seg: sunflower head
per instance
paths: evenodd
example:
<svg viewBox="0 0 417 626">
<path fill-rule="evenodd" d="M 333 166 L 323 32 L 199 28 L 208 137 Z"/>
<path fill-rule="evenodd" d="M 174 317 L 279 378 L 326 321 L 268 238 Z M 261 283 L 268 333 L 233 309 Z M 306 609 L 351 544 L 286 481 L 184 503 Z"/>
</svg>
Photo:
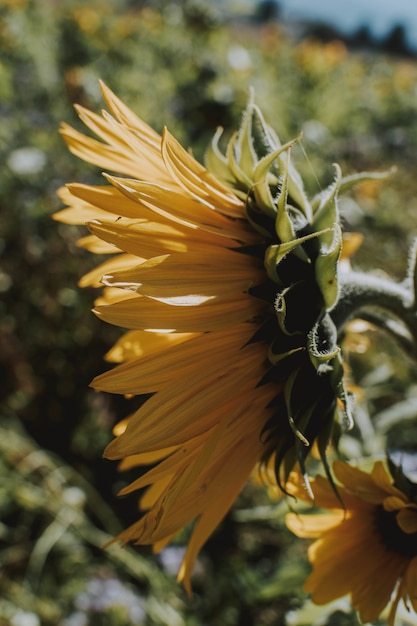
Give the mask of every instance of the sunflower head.
<svg viewBox="0 0 417 626">
<path fill-rule="evenodd" d="M 207 153 L 205 168 L 165 129 L 161 137 L 132 112 L 103 84 L 103 94 L 110 111 L 100 116 L 78 106 L 80 118 L 101 141 L 63 125 L 62 134 L 73 154 L 110 172 L 103 186 L 72 184 L 58 193 L 68 206 L 55 217 L 67 223 L 86 223 L 91 233 L 79 243 L 93 253 L 107 254 L 110 258 L 81 279 L 81 286 L 105 286 L 94 311 L 102 320 L 128 329 L 107 357 L 118 365 L 95 379 L 91 385 L 99 390 L 133 396 L 147 394 L 147 400 L 115 430 L 116 437 L 105 450 L 107 458 L 122 460 L 122 467 L 152 466 L 123 492 L 146 488 L 139 504 L 146 514 L 120 535 L 119 540 L 153 544 L 160 549 L 186 525 L 195 522 L 181 574 L 188 589 L 192 565 L 201 547 L 229 508 L 258 462 L 274 468 L 277 480 L 282 486 L 297 461 L 305 474 L 305 460 L 315 443 L 328 471 L 325 451 L 337 427 L 351 425 L 350 401 L 345 386 L 338 327 L 333 315 L 339 304 L 342 244 L 337 195 L 370 175 L 343 178 L 337 165 L 333 182 L 316 196 L 308 199 L 300 175 L 291 161 L 291 152 L 301 137 L 282 145 L 262 116 L 251 95 L 239 131 L 232 136 L 223 155 L 219 147 L 220 131 L 216 134 Z"/>
<path fill-rule="evenodd" d="M 309 546 L 308 557 L 314 569 L 304 585 L 316 604 L 325 604 L 350 593 L 353 607 L 358 610 L 363 623 L 372 622 L 377 619 L 386 606 L 390 606 L 388 623 L 393 626 L 399 601 L 410 602 L 415 612 L 417 608 L 417 505 L 416 501 L 417 487 L 391 460 L 386 464 L 377 460 L 370 473 L 337 460 L 332 467 L 338 483 L 339 500 L 328 479 L 318 476 L 311 483 L 317 505 L 322 510 L 299 515 L 294 513 L 287 514 L 287 525 L 298 536 L 317 540 Z M 294 473 L 287 487 L 293 495 L 302 500 L 307 500 L 305 486 Z"/>
</svg>

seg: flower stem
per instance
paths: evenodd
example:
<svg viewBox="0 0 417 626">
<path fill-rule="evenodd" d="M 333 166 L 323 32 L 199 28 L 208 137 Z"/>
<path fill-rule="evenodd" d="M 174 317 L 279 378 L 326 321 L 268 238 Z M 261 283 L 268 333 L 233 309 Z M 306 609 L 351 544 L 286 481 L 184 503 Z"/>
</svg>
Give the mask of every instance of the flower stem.
<svg viewBox="0 0 417 626">
<path fill-rule="evenodd" d="M 339 280 L 340 290 L 338 302 L 330 314 L 333 321 L 340 332 L 348 321 L 354 317 L 366 319 L 388 331 L 396 337 L 408 352 L 412 352 L 415 358 L 417 357 L 417 314 L 415 304 L 414 294 L 405 282 L 397 283 L 389 279 L 357 271 L 351 271 L 347 273 L 341 273 Z"/>
</svg>

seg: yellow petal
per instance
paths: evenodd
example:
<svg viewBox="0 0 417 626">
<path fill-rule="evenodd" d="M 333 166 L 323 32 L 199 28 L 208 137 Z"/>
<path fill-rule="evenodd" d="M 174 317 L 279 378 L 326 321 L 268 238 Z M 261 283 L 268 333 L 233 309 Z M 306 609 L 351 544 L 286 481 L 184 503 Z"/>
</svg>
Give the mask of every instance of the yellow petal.
<svg viewBox="0 0 417 626">
<path fill-rule="evenodd" d="M 109 273 L 105 277 L 105 284 L 123 287 L 130 286 L 139 293 L 156 298 L 166 298 L 189 295 L 208 296 L 230 296 L 244 292 L 256 284 L 262 283 L 264 279 L 264 272 L 260 265 L 258 260 L 248 256 L 221 249 L 214 256 L 203 251 L 184 254 L 174 254 L 155 257 L 139 265 L 132 263 L 128 269 Z"/>
<path fill-rule="evenodd" d="M 87 204 L 87 206 L 91 205 L 99 208 L 99 214 L 96 218 L 105 220 L 110 218 L 109 213 L 113 214 L 118 217 L 124 217 L 132 219 L 143 218 L 151 218 L 151 212 L 137 203 L 127 197 L 114 187 L 109 185 L 105 186 L 94 186 L 79 184 L 71 184 L 67 186 L 70 197 L 70 201 L 74 202 L 74 197 Z"/>
<path fill-rule="evenodd" d="M 374 465 L 371 475 L 372 479 L 379 488 L 387 493 L 404 499 L 404 494 L 392 484 L 392 479 L 388 473 L 384 465 L 381 461 L 377 461 Z"/>
<path fill-rule="evenodd" d="M 319 475 L 314 479 L 310 479 L 310 483 L 314 496 L 314 504 L 318 507 L 328 509 L 341 509 L 341 504 L 328 480 Z M 300 472 L 291 472 L 286 488 L 289 494 L 295 497 L 311 504 L 311 496 L 305 485 L 305 480 Z M 342 500 L 345 501 L 345 491 L 338 486 L 340 494 Z"/>
<path fill-rule="evenodd" d="M 89 222 L 88 227 L 92 234 L 103 240 L 128 253 L 143 257 L 149 258 L 172 252 L 184 252 L 192 250 L 211 250 L 214 255 L 217 251 L 217 246 L 212 244 L 212 235 L 196 231 L 184 232 L 184 227 L 177 225 L 173 226 L 162 222 L 152 222 L 145 220 L 127 220 L 123 219 L 115 222 L 99 221 Z"/>
<path fill-rule="evenodd" d="M 98 237 L 94 235 L 89 235 L 78 240 L 77 245 L 82 248 L 86 249 L 90 252 L 97 254 L 114 254 L 122 252 L 122 250 L 116 247 L 113 243 L 109 243 Z"/>
<path fill-rule="evenodd" d="M 410 507 L 402 508 L 396 516 L 397 522 L 400 527 L 402 531 L 408 534 L 412 534 L 417 533 L 417 511 L 415 505 L 410 505 Z"/>
<path fill-rule="evenodd" d="M 110 307 L 110 305 L 118 304 L 124 302 L 128 300 L 132 300 L 136 297 L 135 293 L 130 291 L 112 287 L 107 287 L 101 291 L 101 295 L 94 302 L 94 304 L 97 308 L 101 306 L 104 307 Z"/>
<path fill-rule="evenodd" d="M 119 467 L 120 471 L 128 470 L 136 467 L 141 466 L 151 465 L 155 463 L 158 463 L 164 459 L 169 456 L 179 448 L 176 446 L 171 446 L 173 447 L 161 448 L 160 450 L 148 452 L 141 454 L 134 455 L 128 456 L 121 460 L 118 467 Z"/>
<path fill-rule="evenodd" d="M 117 302 L 111 306 L 97 306 L 94 310 L 95 314 L 106 322 L 129 329 L 146 330 L 153 329 L 162 331 L 169 329 L 178 332 L 203 332 L 218 331 L 254 319 L 262 312 L 264 305 L 246 294 L 229 298 L 215 299 L 196 306 L 175 306 L 149 298 L 132 294 L 128 302 Z"/>
<path fill-rule="evenodd" d="M 125 495 L 159 481 L 164 480 L 168 477 L 173 477 L 174 475 L 181 474 L 186 467 L 199 455 L 204 444 L 211 431 L 204 433 L 195 438 L 188 441 L 183 445 L 175 448 L 173 447 L 167 449 L 174 451 L 162 460 L 154 467 L 132 483 L 120 491 L 118 495 Z M 136 459 L 141 459 L 143 465 L 143 458 L 147 459 L 154 455 L 155 457 L 155 452 L 139 455 L 135 455 L 129 458 Z"/>
<path fill-rule="evenodd" d="M 189 374 L 185 385 L 175 381 L 151 397 L 132 417 L 125 432 L 109 444 L 105 452 L 107 458 L 117 459 L 127 455 L 158 449 L 163 441 L 163 446 L 179 445 L 207 430 L 220 421 L 226 411 L 239 411 L 253 394 L 250 385 L 256 383 L 262 372 L 262 353 L 259 346 L 249 346 L 240 352 L 240 361 L 231 367 L 229 362 L 234 360 L 224 354 L 222 360 L 216 364 L 213 359 L 203 371 L 195 371 Z M 271 392 L 264 386 L 263 391 L 266 397 Z"/>
<path fill-rule="evenodd" d="M 100 80 L 100 85 L 103 96 L 110 110 L 118 120 L 133 130 L 137 131 L 151 142 L 156 144 L 160 143 L 161 139 L 160 135 L 134 113 Z"/>
<path fill-rule="evenodd" d="M 157 180 L 162 183 L 169 183 L 171 179 L 164 165 L 161 155 L 161 150 L 159 145 L 145 137 L 141 137 L 137 132 L 132 132 L 103 110 L 102 117 L 80 106 L 76 106 L 77 113 L 82 121 L 97 135 L 107 143 L 100 143 L 102 153 L 109 149 L 116 151 L 121 155 L 130 156 L 130 170 L 134 176 L 148 180 Z M 116 169 L 114 165 L 107 169 L 123 173 L 129 172 Z"/>
<path fill-rule="evenodd" d="M 180 185 L 194 197 L 202 202 L 206 202 L 210 206 L 216 206 L 217 210 L 232 217 L 244 218 L 244 204 L 215 178 L 183 148 L 169 132 L 165 129 L 163 134 L 161 150 L 165 164 L 173 179 L 178 181 Z"/>
<path fill-rule="evenodd" d="M 340 524 L 344 518 L 344 513 L 341 509 L 340 512 L 334 513 L 303 515 L 292 513 L 287 514 L 286 519 L 286 525 L 293 533 L 299 537 L 306 538 L 315 538 L 320 537 L 323 533 Z"/>
<path fill-rule="evenodd" d="M 172 187 L 165 187 L 160 184 L 156 184 L 133 179 L 125 179 L 114 177 L 107 177 L 110 182 L 129 198 L 133 201 L 147 207 L 162 216 L 187 224 L 192 227 L 197 227 L 222 237 L 226 237 L 248 243 L 254 243 L 259 241 L 259 237 L 244 220 L 232 220 L 222 214 L 212 206 L 207 206 L 182 190 L 179 191 Z"/>
<path fill-rule="evenodd" d="M 137 360 L 130 361 L 96 377 L 91 384 L 95 389 L 112 393 L 129 394 L 144 394 L 157 391 L 178 379 L 189 381 L 188 374 L 200 369 L 201 363 L 204 362 L 204 374 L 219 370 L 219 360 L 233 366 L 240 357 L 240 349 L 250 338 L 253 331 L 250 325 L 244 325 L 216 333 L 205 333 L 189 341 L 183 341 L 178 345 L 172 345 L 164 354 L 162 358 L 159 351 Z M 264 357 L 263 350 L 260 354 L 260 363 Z M 253 351 L 254 356 L 260 352 Z"/>
<path fill-rule="evenodd" d="M 184 566 L 180 575 L 184 577 L 184 583 L 189 587 L 189 578 L 197 552 L 230 507 L 255 464 L 261 456 L 264 448 L 260 435 L 264 415 L 265 389 L 255 389 L 236 412 L 223 414 L 225 421 L 210 436 L 200 455 L 171 481 L 167 478 L 156 483 L 150 489 L 152 497 L 146 504 L 153 504 L 152 509 L 138 522 L 122 533 L 119 537 L 120 541 L 137 540 L 143 543 L 164 542 L 186 524 L 199 516 L 185 559 Z M 228 480 L 224 482 L 224 475 L 228 475 Z"/>
<path fill-rule="evenodd" d="M 387 494 L 383 487 L 378 486 L 373 477 L 373 476 L 350 465 L 340 461 L 336 461 L 333 466 L 334 473 L 337 478 L 345 487 L 346 491 L 352 493 L 356 496 L 373 503 L 382 503 Z"/>
<path fill-rule="evenodd" d="M 383 501 L 383 506 L 386 511 L 391 511 L 389 512 L 397 511 L 403 508 L 406 504 L 404 498 L 400 498 L 396 496 L 387 496 Z"/>
<path fill-rule="evenodd" d="M 161 351 L 198 336 L 198 333 L 164 333 L 141 331 L 128 331 L 118 340 L 105 356 L 106 360 L 115 363 L 119 363 L 153 355 Z"/>
<path fill-rule="evenodd" d="M 376 620 L 389 602 L 398 580 L 403 573 L 405 568 L 405 561 L 394 554 L 388 552 L 375 558 L 375 561 L 370 568 L 363 571 L 363 577 L 352 594 L 352 605 L 359 611 L 362 622 L 367 623 Z"/>
<path fill-rule="evenodd" d="M 124 174 L 130 176 L 138 176 L 138 168 L 136 162 L 129 153 L 119 147 L 107 146 L 96 140 L 86 136 L 72 128 L 66 124 L 62 124 L 60 132 L 67 144 L 70 151 L 76 156 L 96 166 L 110 171 Z"/>
<path fill-rule="evenodd" d="M 63 203 L 69 205 L 68 207 L 54 214 L 52 217 L 57 221 L 69 224 L 84 224 L 89 221 L 95 219 L 104 219 L 107 217 L 106 212 L 74 196 L 71 192 L 68 185 L 67 187 L 63 187 L 58 190 L 57 194 Z"/>
<path fill-rule="evenodd" d="M 245 440 L 239 441 L 224 454 L 221 466 L 217 468 L 217 472 L 214 476 L 207 491 L 207 503 L 194 528 L 188 544 L 184 560 L 178 575 L 178 580 L 183 581 L 188 594 L 191 595 L 191 576 L 196 558 L 202 547 L 230 509 L 262 453 L 262 446 L 259 439 L 254 446 L 250 432 Z M 227 475 L 227 482 L 222 478 Z"/>
<path fill-rule="evenodd" d="M 79 287 L 85 287 L 90 286 L 99 287 L 103 285 L 102 279 L 105 274 L 110 273 L 115 273 L 124 269 L 129 268 L 141 261 L 145 263 L 146 259 L 141 259 L 133 255 L 124 254 L 120 254 L 99 265 L 81 278 L 79 282 Z"/>
</svg>

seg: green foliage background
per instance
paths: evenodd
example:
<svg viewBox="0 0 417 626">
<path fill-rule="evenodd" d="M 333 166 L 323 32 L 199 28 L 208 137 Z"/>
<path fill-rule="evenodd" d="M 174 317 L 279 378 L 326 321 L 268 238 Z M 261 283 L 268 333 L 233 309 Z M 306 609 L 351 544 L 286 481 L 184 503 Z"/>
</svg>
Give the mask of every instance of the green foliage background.
<svg viewBox="0 0 417 626">
<path fill-rule="evenodd" d="M 237 506 L 206 546 L 200 559 L 192 600 L 177 586 L 167 561 L 177 561 L 185 535 L 159 559 L 145 549 L 111 547 L 103 551 L 101 546 L 137 515 L 135 498 L 118 499 L 115 494 L 130 479 L 100 457 L 116 421 L 130 412 L 127 400 L 96 394 L 87 385 L 104 368 L 103 357 L 120 332 L 100 322 L 90 312 L 95 293 L 77 288 L 77 280 L 97 262 L 75 245 L 82 230 L 53 222 L 50 215 L 61 207 L 54 191 L 68 181 L 100 183 L 100 172 L 70 156 L 57 131 L 62 120 L 81 128 L 71 105 L 76 102 L 98 110 L 102 105 L 98 84 L 100 78 L 150 124 L 160 131 L 165 125 L 200 158 L 217 125 L 236 129 L 251 85 L 269 123 L 285 142 L 303 129 L 302 149 L 295 156 L 313 192 L 333 178 L 332 162 L 339 161 L 345 174 L 362 170 L 384 170 L 396 164 L 399 172 L 388 183 L 363 185 L 341 205 L 347 230 L 360 230 L 366 239 L 355 259 L 362 267 L 375 266 L 401 280 L 407 261 L 407 248 L 417 234 L 417 179 L 415 172 L 417 141 L 417 61 L 411 58 L 392 58 L 367 50 L 348 51 L 341 41 L 322 43 L 309 39 L 293 42 L 280 25 L 230 16 L 228 20 L 209 3 L 90 0 L 3 0 L 0 9 L 0 150 L 2 166 L 0 185 L 0 365 L 1 371 L 0 474 L 0 625 L 20 626 L 25 615 L 31 625 L 94 626 L 141 624 L 248 626 L 314 623 L 318 616 L 305 601 L 301 586 L 308 569 L 304 544 L 290 535 L 281 522 L 286 506 L 271 500 L 255 485 L 249 483 Z M 354 365 L 358 384 L 367 384 L 358 430 L 345 442 L 360 455 L 382 450 L 387 441 L 416 452 L 414 368 L 387 343 L 377 355 L 371 350 Z M 356 624 L 356 618 L 345 605 L 329 609 L 328 624 Z M 96 597 L 113 597 L 117 599 L 100 604 Z M 362 448 L 357 434 L 368 434 Z"/>
</svg>

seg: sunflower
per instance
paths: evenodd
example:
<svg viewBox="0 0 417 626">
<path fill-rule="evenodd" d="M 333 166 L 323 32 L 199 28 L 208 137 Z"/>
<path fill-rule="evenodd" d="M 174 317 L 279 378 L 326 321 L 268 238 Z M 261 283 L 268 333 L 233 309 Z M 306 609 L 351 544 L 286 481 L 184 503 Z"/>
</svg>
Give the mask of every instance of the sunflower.
<svg viewBox="0 0 417 626">
<path fill-rule="evenodd" d="M 99 115 L 77 106 L 79 117 L 101 142 L 64 124 L 61 132 L 73 154 L 108 171 L 106 186 L 71 184 L 58 192 L 67 207 L 54 217 L 72 224 L 86 223 L 91 233 L 78 242 L 89 251 L 110 257 L 81 280 L 81 286 L 105 287 L 93 310 L 100 319 L 128 330 L 106 356 L 118 366 L 96 378 L 91 385 L 98 390 L 131 396 L 150 395 L 137 411 L 115 427 L 116 437 L 104 451 L 107 458 L 121 461 L 121 468 L 142 467 L 139 478 L 121 493 L 147 488 L 139 501 L 145 515 L 119 536 L 120 541 L 153 544 L 158 551 L 185 526 L 195 522 L 179 577 L 190 590 L 190 576 L 197 553 L 229 509 L 254 467 L 260 462 L 274 465 L 277 482 L 282 485 L 297 462 L 305 475 L 305 461 L 314 443 L 323 458 L 336 424 L 351 424 L 337 329 L 330 314 L 339 299 L 338 266 L 342 244 L 336 196 L 361 179 L 361 175 L 343 179 L 337 167 L 335 180 L 314 198 L 308 199 L 301 179 L 289 156 L 298 139 L 282 145 L 250 97 L 239 131 L 232 136 L 223 155 L 219 147 L 221 131 L 216 132 L 203 167 L 165 128 L 162 137 L 127 108 L 104 84 L 101 89 L 109 111 Z"/>
<path fill-rule="evenodd" d="M 305 582 L 305 589 L 312 594 L 313 601 L 317 604 L 325 604 L 350 593 L 353 607 L 357 610 L 363 623 L 375 621 L 386 606 L 390 603 L 389 624 L 393 625 L 398 604 L 401 599 L 406 603 L 410 602 L 413 610 L 417 609 L 417 487 L 406 478 L 399 468 L 390 465 L 392 478 L 382 461 L 376 461 L 370 474 L 340 461 L 333 463 L 333 472 L 339 483 L 336 494 L 334 488 L 326 478 L 318 475 L 312 483 L 316 506 L 325 509 L 331 509 L 328 513 L 304 514 L 289 513 L 286 520 L 288 527 L 299 537 L 318 539 L 309 546 L 308 555 L 314 570 Z M 294 472 L 288 485 L 289 491 L 298 498 L 309 499 L 304 486 Z"/>
</svg>

